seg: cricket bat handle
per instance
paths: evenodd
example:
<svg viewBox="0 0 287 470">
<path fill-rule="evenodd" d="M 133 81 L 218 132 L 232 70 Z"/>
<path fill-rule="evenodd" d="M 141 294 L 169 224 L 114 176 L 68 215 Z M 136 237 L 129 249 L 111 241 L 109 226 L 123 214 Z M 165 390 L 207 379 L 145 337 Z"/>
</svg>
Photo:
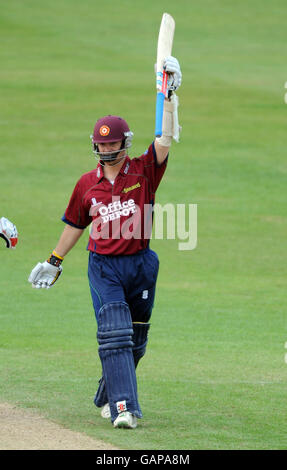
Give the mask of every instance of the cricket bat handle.
<svg viewBox="0 0 287 470">
<path fill-rule="evenodd" d="M 155 130 L 155 136 L 157 137 L 161 137 L 162 135 L 162 124 L 163 120 L 164 102 L 166 96 L 167 88 L 167 75 L 168 75 L 164 70 L 163 72 L 161 88 L 157 93 L 156 106 Z"/>
<path fill-rule="evenodd" d="M 156 105 L 156 109 L 155 128 L 155 136 L 157 137 L 161 137 L 162 135 L 162 129 L 163 113 L 165 94 L 161 91 L 157 93 Z"/>
</svg>

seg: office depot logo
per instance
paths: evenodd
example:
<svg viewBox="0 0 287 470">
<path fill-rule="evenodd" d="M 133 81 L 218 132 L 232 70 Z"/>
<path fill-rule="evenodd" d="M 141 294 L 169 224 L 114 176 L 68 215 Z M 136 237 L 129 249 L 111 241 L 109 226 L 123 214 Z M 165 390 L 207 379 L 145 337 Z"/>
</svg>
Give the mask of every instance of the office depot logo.
<svg viewBox="0 0 287 470">
<path fill-rule="evenodd" d="M 105 223 L 118 219 L 123 216 L 129 216 L 135 213 L 137 209 L 135 202 L 132 198 L 127 201 L 121 202 L 120 200 L 116 200 L 110 203 L 106 206 L 102 205 L 97 209 L 101 217 L 103 223 Z"/>
</svg>

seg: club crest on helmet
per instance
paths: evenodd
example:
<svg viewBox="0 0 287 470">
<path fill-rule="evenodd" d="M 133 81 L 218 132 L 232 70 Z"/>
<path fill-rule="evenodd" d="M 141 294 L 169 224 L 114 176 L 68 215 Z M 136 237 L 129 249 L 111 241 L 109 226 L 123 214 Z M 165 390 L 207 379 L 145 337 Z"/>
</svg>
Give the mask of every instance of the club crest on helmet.
<svg viewBox="0 0 287 470">
<path fill-rule="evenodd" d="M 104 125 L 100 127 L 99 132 L 101 136 L 108 136 L 110 132 L 110 128 L 106 125 Z"/>
</svg>

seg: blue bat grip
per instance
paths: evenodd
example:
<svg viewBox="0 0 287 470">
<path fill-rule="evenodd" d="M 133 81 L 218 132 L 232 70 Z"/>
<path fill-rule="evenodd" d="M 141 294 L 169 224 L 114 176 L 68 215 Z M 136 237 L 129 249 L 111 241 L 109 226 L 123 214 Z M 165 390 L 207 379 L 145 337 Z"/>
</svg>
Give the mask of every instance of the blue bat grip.
<svg viewBox="0 0 287 470">
<path fill-rule="evenodd" d="M 162 135 L 162 128 L 163 112 L 165 96 L 165 94 L 161 92 L 158 92 L 157 94 L 156 107 L 156 111 L 155 130 L 155 136 L 157 137 L 161 137 Z"/>
</svg>

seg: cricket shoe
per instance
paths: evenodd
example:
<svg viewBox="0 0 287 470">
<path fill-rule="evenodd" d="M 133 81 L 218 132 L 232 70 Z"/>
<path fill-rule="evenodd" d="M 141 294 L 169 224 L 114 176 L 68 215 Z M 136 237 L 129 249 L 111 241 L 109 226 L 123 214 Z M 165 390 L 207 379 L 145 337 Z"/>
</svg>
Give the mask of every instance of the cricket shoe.
<svg viewBox="0 0 287 470">
<path fill-rule="evenodd" d="M 101 416 L 106 419 L 111 417 L 110 408 L 109 403 L 106 403 L 103 407 L 101 411 Z"/>
<path fill-rule="evenodd" d="M 133 429 L 137 427 L 137 418 L 131 413 L 127 411 L 125 412 L 121 412 L 116 419 L 113 424 L 114 427 L 117 428 L 129 428 Z"/>
</svg>

